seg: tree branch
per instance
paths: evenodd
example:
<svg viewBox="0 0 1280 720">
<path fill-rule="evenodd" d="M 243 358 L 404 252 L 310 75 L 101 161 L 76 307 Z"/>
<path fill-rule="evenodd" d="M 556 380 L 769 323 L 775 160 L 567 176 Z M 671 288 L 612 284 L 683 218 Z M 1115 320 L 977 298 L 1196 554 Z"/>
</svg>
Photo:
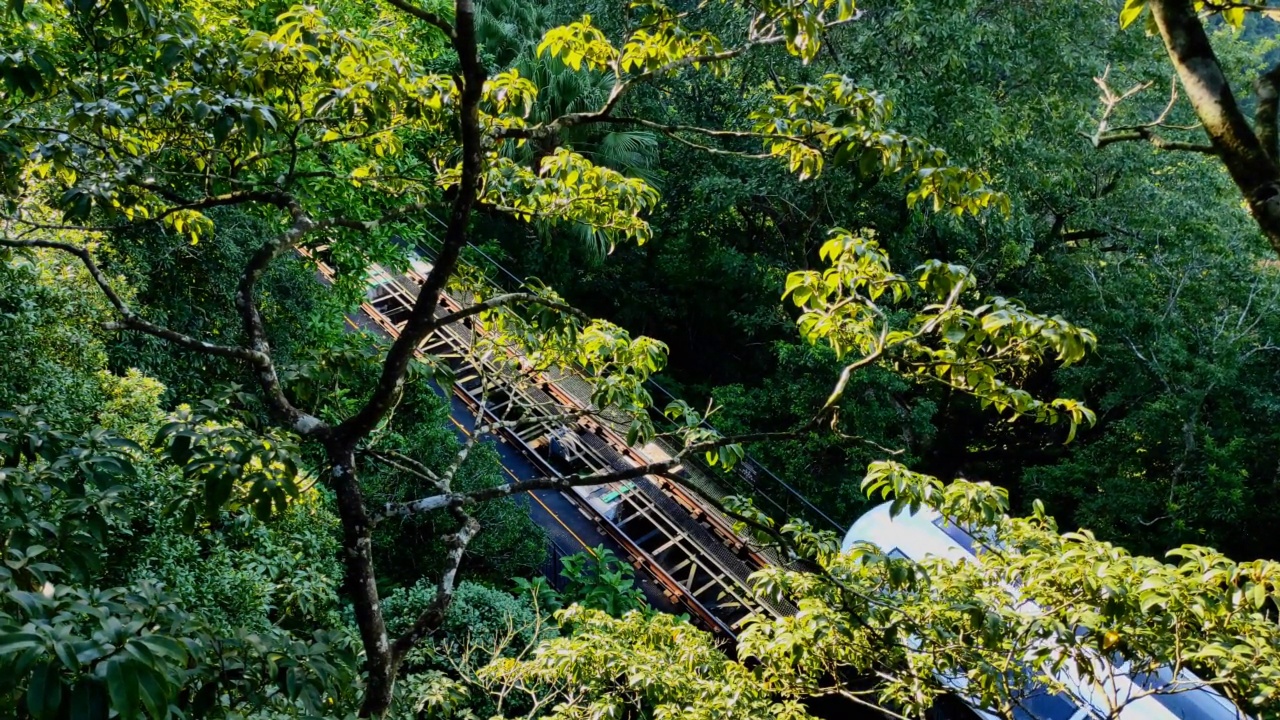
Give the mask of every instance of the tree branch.
<svg viewBox="0 0 1280 720">
<path fill-rule="evenodd" d="M 136 315 L 113 288 L 87 248 L 63 242 L 34 239 L 23 240 L 0 237 L 0 246 L 19 248 L 25 247 L 54 249 L 77 257 L 120 317 L 120 321 L 108 322 L 105 327 L 112 330 L 133 330 L 169 341 L 182 348 L 209 355 L 244 361 L 254 369 L 271 405 L 286 418 L 293 429 L 303 435 L 313 435 L 325 432 L 328 427 L 317 418 L 294 407 L 285 396 L 270 355 L 260 315 L 252 300 L 253 286 L 275 253 L 265 252 L 290 236 L 294 229 L 264 246 L 252 259 L 241 282 L 236 301 L 245 320 L 246 331 L 251 343 L 250 347 L 231 346 L 214 344 L 151 322 Z"/>
<path fill-rule="evenodd" d="M 1255 88 L 1257 107 L 1255 115 L 1255 131 L 1264 151 L 1276 162 L 1280 162 L 1280 141 L 1278 141 L 1277 118 L 1280 101 L 1280 65 L 1277 66 L 1263 75 L 1256 81 Z"/>
<path fill-rule="evenodd" d="M 635 86 L 657 77 L 694 65 L 715 64 L 736 58 L 755 48 L 783 43 L 786 39 L 786 35 L 766 35 L 748 40 L 737 47 L 719 52 L 692 56 L 686 56 L 616 82 L 601 107 L 592 111 L 567 113 L 550 121 L 529 128 L 507 129 L 500 132 L 497 137 L 504 138 L 541 139 L 555 136 L 562 130 L 576 126 L 601 122 L 610 122 L 611 114 L 624 95 Z M 823 25 L 824 31 L 861 19 L 863 12 L 857 12 L 849 19 L 830 22 Z"/>
<path fill-rule="evenodd" d="M 463 507 L 536 490 L 568 490 L 576 487 L 589 486 L 634 479 L 650 475 L 665 476 L 679 466 L 689 457 L 725 446 L 783 437 L 795 437 L 802 431 L 756 433 L 710 440 L 688 446 L 669 459 L 601 474 L 578 474 L 570 476 L 546 476 L 507 483 L 493 487 L 458 493 L 443 493 L 408 502 L 388 503 L 374 517 L 375 522 L 394 517 L 403 517 L 447 507 Z M 692 487 L 682 480 L 677 480 L 683 487 Z"/>
<path fill-rule="evenodd" d="M 449 40 L 456 40 L 455 28 L 442 16 L 423 9 L 405 0 L 387 0 L 391 5 L 400 10 L 439 29 Z"/>
<path fill-rule="evenodd" d="M 378 451 L 366 449 L 361 451 L 361 454 L 367 455 L 397 470 L 427 482 L 443 493 L 446 489 L 439 476 L 417 460 L 393 451 Z"/>
<path fill-rule="evenodd" d="M 448 549 L 445 569 L 437 585 L 437 592 L 429 605 L 406 633 L 396 639 L 391 647 L 391 656 L 394 668 L 403 661 L 405 655 L 423 638 L 439 629 L 443 622 L 455 590 L 455 581 L 460 564 L 468 544 L 481 529 L 477 520 L 457 509 L 455 515 L 462 519 L 462 526 L 457 532 L 445 537 L 445 543 Z"/>
<path fill-rule="evenodd" d="M 1121 104 L 1151 87 L 1151 82 L 1140 83 L 1121 93 L 1116 93 L 1108 84 L 1110 65 L 1101 76 L 1094 79 L 1101 91 L 1102 113 L 1096 131 L 1091 135 L 1085 135 L 1097 150 L 1118 142 L 1133 141 L 1146 141 L 1158 148 L 1171 151 L 1185 151 L 1216 155 L 1218 150 L 1210 145 L 1168 140 L 1155 133 L 1158 128 L 1189 130 L 1195 127 L 1170 126 L 1166 122 L 1178 100 L 1176 77 L 1171 82 L 1170 99 L 1160 114 L 1150 122 L 1136 125 L 1111 128 L 1109 123 L 1112 115 Z"/>
<path fill-rule="evenodd" d="M 443 328 L 469 317 L 494 309 L 520 302 L 536 304 L 568 314 L 581 320 L 589 321 L 590 317 L 573 306 L 534 294 L 521 292 L 498 295 L 449 314 L 435 318 L 429 328 L 429 332 Z"/>
<path fill-rule="evenodd" d="M 0 237 L 0 246 L 16 248 L 43 248 L 57 250 L 77 257 L 118 314 L 121 319 L 106 324 L 107 329 L 114 330 L 130 329 L 167 340 L 187 349 L 211 355 L 242 360 L 256 367 L 268 361 L 265 356 L 249 348 L 213 344 L 153 323 L 137 316 L 115 291 L 87 248 L 68 243 L 35 239 L 23 240 Z"/>
<path fill-rule="evenodd" d="M 1276 252 L 1280 254 L 1280 166 L 1264 147 L 1240 108 L 1191 0 L 1148 0 L 1148 6 L 1172 63 L 1196 113 L 1224 165 L 1244 197 L 1256 222 Z"/>
<path fill-rule="evenodd" d="M 1128 130 L 1112 132 L 1102 136 L 1094 138 L 1094 147 L 1100 149 L 1117 142 L 1134 141 L 1145 141 L 1162 150 L 1192 152 L 1210 155 L 1218 155 L 1217 149 L 1210 145 L 1167 140 L 1146 128 L 1134 128 Z"/>
<path fill-rule="evenodd" d="M 374 516 L 375 521 L 396 517 L 405 517 L 446 507 L 477 504 L 536 490 L 567 490 L 577 487 L 597 485 L 643 477 L 647 475 L 659 474 L 680 464 L 681 460 L 674 458 L 669 460 L 602 474 L 578 474 L 570 476 L 546 476 L 503 484 L 493 487 L 468 492 L 441 494 L 407 502 L 386 504 L 379 513 Z"/>
<path fill-rule="evenodd" d="M 179 203 L 167 209 L 155 216 L 154 220 L 159 220 L 176 212 L 187 210 L 201 210 L 216 207 L 256 202 L 272 205 L 282 209 L 288 209 L 293 201 L 291 196 L 283 192 L 255 190 L 257 191 L 238 191 L 215 196 L 211 196 L 192 201 L 183 201 L 175 195 L 171 193 L 166 196 L 171 199 L 178 199 Z M 142 186 L 155 191 L 159 189 L 155 184 L 143 184 Z"/>
<path fill-rule="evenodd" d="M 440 295 L 457 265 L 462 248 L 467 244 L 470 216 L 479 192 L 483 154 L 479 106 L 487 74 L 480 61 L 475 31 L 475 8 L 473 0 L 457 0 L 453 44 L 459 58 L 462 73 L 454 82 L 460 85 L 459 126 L 462 143 L 462 169 L 452 205 L 442 246 L 423 285 L 407 322 L 387 354 L 377 386 L 361 409 L 337 427 L 336 432 L 353 443 L 367 435 L 395 404 L 402 393 L 405 374 L 420 343 L 431 332 Z"/>
<path fill-rule="evenodd" d="M 440 627 L 453 596 L 454 580 L 467 544 L 479 530 L 479 524 L 456 507 L 450 508 L 464 519 L 461 529 L 452 537 L 447 566 L 430 607 L 414 624 L 410 631 L 389 646 L 372 563 L 371 523 L 352 466 L 355 448 L 400 401 L 407 371 L 421 343 L 431 331 L 441 293 L 456 268 L 467 240 L 472 211 L 479 193 L 484 151 L 479 107 L 487 74 L 479 58 L 475 24 L 475 0 L 455 0 L 455 20 L 449 35 L 459 60 L 460 74 L 453 79 L 459 91 L 458 125 L 462 148 L 462 168 L 451 206 L 444 240 L 404 326 L 387 353 L 376 387 L 360 409 L 328 434 L 326 445 L 327 454 L 338 461 L 332 469 L 343 523 L 348 576 L 357 622 L 366 654 L 367 688 L 360 712 L 361 716 L 383 716 L 391 706 L 397 667 L 405 655 L 422 637 Z M 413 6 L 388 0 L 398 7 L 441 28 L 433 16 L 413 12 Z"/>
<path fill-rule="evenodd" d="M 244 270 L 237 288 L 235 304 L 241 316 L 244 331 L 251 350 L 262 358 L 262 362 L 255 365 L 255 373 L 268 405 L 283 418 L 293 430 L 304 436 L 319 436 L 328 432 L 329 427 L 316 417 L 295 407 L 286 396 L 270 355 L 270 349 L 263 321 L 254 296 L 257 282 L 275 258 L 293 248 L 305 235 L 319 227 L 308 216 L 296 200 L 290 197 L 286 205 L 294 221 L 287 230 L 264 243 L 251 257 Z"/>
</svg>

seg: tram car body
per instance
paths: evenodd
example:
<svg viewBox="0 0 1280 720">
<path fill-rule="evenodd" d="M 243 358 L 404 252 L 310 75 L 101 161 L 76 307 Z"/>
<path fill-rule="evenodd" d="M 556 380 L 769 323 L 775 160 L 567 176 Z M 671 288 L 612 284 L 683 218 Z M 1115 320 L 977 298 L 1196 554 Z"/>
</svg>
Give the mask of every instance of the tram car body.
<svg viewBox="0 0 1280 720">
<path fill-rule="evenodd" d="M 1015 720 L 1100 720 L 1114 717 L 1120 720 L 1249 720 L 1231 701 L 1188 671 L 1183 671 L 1175 683 L 1171 669 L 1164 668 L 1155 673 L 1129 674 L 1103 657 L 1094 661 L 1108 664 L 1111 671 L 1095 674 L 1108 679 L 1102 685 L 1084 680 L 1067 663 L 1056 677 L 1069 692 L 1054 693 L 1047 688 L 1025 690 L 1023 699 L 1015 710 Z M 977 561 L 978 544 L 972 535 L 931 508 L 923 507 L 913 513 L 906 507 L 895 516 L 891 511 L 892 503 L 886 502 L 871 509 L 855 522 L 844 537 L 842 548 L 847 551 L 857 542 L 871 543 L 890 556 L 903 557 L 917 561 L 932 556 L 959 562 Z M 965 696 L 965 678 L 944 678 L 944 682 L 984 720 L 1000 720 L 995 714 L 978 706 Z"/>
</svg>

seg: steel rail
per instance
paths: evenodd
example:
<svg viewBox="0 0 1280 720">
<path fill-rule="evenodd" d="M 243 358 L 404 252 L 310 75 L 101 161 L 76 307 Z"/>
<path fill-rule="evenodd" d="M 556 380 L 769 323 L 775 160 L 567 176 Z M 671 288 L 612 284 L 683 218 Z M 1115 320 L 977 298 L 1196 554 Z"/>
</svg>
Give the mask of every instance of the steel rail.
<svg viewBox="0 0 1280 720">
<path fill-rule="evenodd" d="M 675 484 L 660 478 L 641 478 L 641 492 L 619 493 L 612 517 L 591 500 L 600 493 L 594 485 L 561 493 L 628 554 L 632 563 L 653 577 L 668 597 L 681 603 L 706 627 L 724 636 L 735 637 L 747 619 L 762 612 L 777 617 L 794 610 L 757 601 L 746 575 L 770 563 L 734 533 L 728 520 Z M 648 464 L 652 460 L 629 447 L 617 431 L 590 415 L 595 410 L 538 373 L 511 373 L 524 359 L 508 346 L 502 358 L 493 352 L 478 359 L 474 352 L 476 339 L 491 341 L 469 321 L 433 332 L 418 348 L 419 356 L 432 355 L 451 364 L 458 376 L 452 391 L 503 439 L 545 474 L 563 477 L 564 473 L 538 451 L 552 433 L 569 431 L 576 440 L 577 460 L 595 473 Z M 370 290 L 360 309 L 379 331 L 394 338 L 415 302 L 422 275 L 412 270 L 400 277 L 375 266 L 370 275 Z M 445 292 L 436 317 L 462 310 L 469 302 Z M 335 271 L 313 252 L 299 251 L 314 262 L 322 276 L 334 283 Z"/>
</svg>

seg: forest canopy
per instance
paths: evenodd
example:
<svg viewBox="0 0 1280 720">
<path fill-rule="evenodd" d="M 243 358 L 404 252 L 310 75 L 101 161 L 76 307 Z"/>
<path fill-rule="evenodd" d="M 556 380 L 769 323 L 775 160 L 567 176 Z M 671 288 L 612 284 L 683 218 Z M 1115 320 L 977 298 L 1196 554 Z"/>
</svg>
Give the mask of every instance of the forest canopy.
<svg viewBox="0 0 1280 720">
<path fill-rule="evenodd" d="M 1280 303 L 1280 58 L 1276 3 L 1139 0 L 1029 4 L 993 0 L 449 1 L 250 3 L 237 0 L 10 0 L 0 20 L 0 717 L 544 717 L 548 718 L 979 717 L 1055 720 L 1052 701 L 1110 720 L 1204 698 L 1252 717 L 1280 714 L 1280 600 L 1276 311 Z M 745 576 L 745 594 L 713 603 L 746 616 L 727 624 L 620 526 L 624 503 L 690 518 L 683 537 Z M 878 511 L 970 545 L 967 555 L 919 556 L 841 534 Z"/>
</svg>

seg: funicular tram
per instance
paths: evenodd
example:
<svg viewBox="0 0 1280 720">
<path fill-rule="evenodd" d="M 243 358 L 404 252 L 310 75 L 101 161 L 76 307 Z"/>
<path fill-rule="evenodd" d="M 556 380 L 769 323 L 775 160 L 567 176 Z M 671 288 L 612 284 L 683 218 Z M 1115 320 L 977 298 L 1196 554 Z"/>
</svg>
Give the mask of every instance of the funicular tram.
<svg viewBox="0 0 1280 720">
<path fill-rule="evenodd" d="M 1089 682 L 1067 664 L 1055 675 L 1066 691 L 1054 693 L 1047 688 L 1026 688 L 1014 712 L 1015 720 L 1227 720 L 1249 720 L 1228 698 L 1185 669 L 1175 680 L 1171 667 L 1145 673 L 1130 672 L 1118 658 L 1096 658 L 1103 672 L 1094 674 L 1106 680 Z M 913 514 L 908 508 L 895 515 L 891 513 L 892 502 L 887 502 L 870 509 L 852 525 L 843 540 L 842 549 L 847 551 L 856 543 L 872 543 L 890 556 L 918 560 L 931 556 L 962 562 L 976 562 L 981 545 L 970 533 L 931 508 L 923 507 Z M 1000 720 L 998 716 L 974 703 L 965 696 L 966 678 L 942 678 L 982 720 Z M 1028 612 L 1035 612 L 1035 607 L 1027 602 Z"/>
<path fill-rule="evenodd" d="M 661 575 L 696 610 L 701 610 L 709 627 L 732 637 L 746 618 L 761 610 L 775 616 L 791 614 L 794 608 L 757 607 L 745 585 L 746 574 L 762 563 L 760 558 L 742 561 L 746 548 L 712 532 L 705 510 L 666 495 L 673 489 L 648 477 L 630 481 L 574 488 L 571 493 L 616 533 L 627 549 Z M 1131 675 L 1116 667 L 1111 695 L 1124 699 L 1118 707 L 1076 674 L 1065 671 L 1057 677 L 1067 692 L 1054 693 L 1045 688 L 1026 691 L 1014 713 L 1016 720 L 1249 720 L 1225 697 L 1185 670 L 1175 682 L 1171 668 L 1144 675 Z M 891 555 L 917 560 L 933 555 L 959 561 L 976 561 L 977 543 L 971 535 L 929 508 L 892 515 L 886 502 L 865 513 L 845 534 L 843 549 L 861 541 L 875 544 Z M 596 424 L 589 429 L 569 421 L 534 422 L 510 438 L 559 473 L 614 467 L 641 459 L 623 456 L 633 450 L 611 440 L 609 429 Z M 394 338 L 431 266 L 428 256 L 410 252 L 410 266 L 404 275 L 393 274 L 375 266 L 369 280 L 365 309 L 374 323 Z M 491 394 L 481 401 L 506 417 L 542 414 L 552 406 L 575 407 L 583 400 L 569 391 L 575 378 L 559 377 L 530 387 L 508 382 L 489 389 Z M 438 352 L 453 363 L 462 359 L 456 348 L 461 338 L 442 335 L 422 350 Z M 956 695 L 983 720 L 1001 720 L 996 715 L 965 699 L 963 678 L 948 679 Z M 315 249 L 322 271 L 332 276 L 322 248 Z M 1157 688 L 1176 687 L 1174 692 L 1151 692 Z M 459 383 L 463 392 L 469 392 L 465 379 Z M 659 455 L 657 447 L 645 450 Z"/>
</svg>

